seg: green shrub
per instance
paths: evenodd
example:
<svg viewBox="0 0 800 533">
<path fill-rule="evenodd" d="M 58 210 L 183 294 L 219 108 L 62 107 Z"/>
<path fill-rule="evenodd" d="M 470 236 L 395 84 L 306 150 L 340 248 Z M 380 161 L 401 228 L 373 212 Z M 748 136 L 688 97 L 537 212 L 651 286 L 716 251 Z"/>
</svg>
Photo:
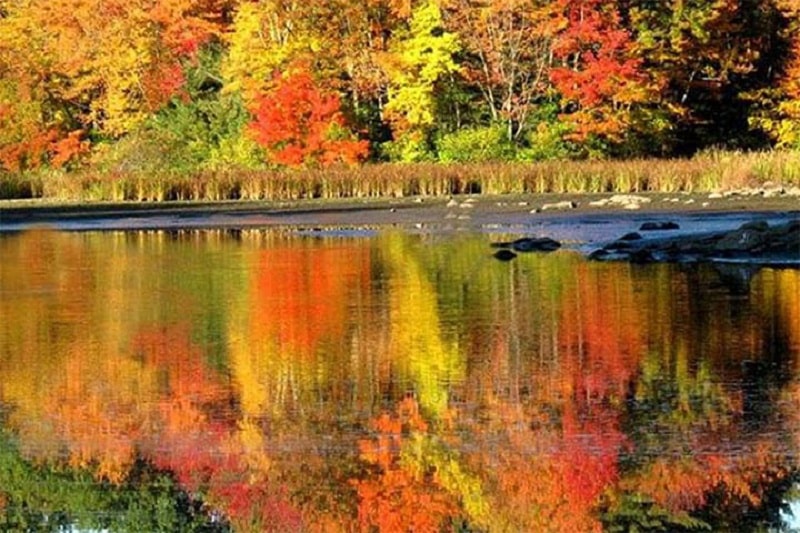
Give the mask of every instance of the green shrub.
<svg viewBox="0 0 800 533">
<path fill-rule="evenodd" d="M 558 159 L 576 158 L 579 154 L 575 147 L 563 139 L 569 132 L 571 127 L 561 122 L 540 121 L 525 137 L 526 147 L 519 151 L 517 159 L 523 161 L 544 161 Z"/>
<path fill-rule="evenodd" d="M 489 126 L 464 129 L 445 135 L 438 140 L 437 147 L 439 160 L 443 162 L 476 162 L 507 161 L 515 159 L 516 149 L 513 143 L 508 140 L 507 133 L 504 125 L 497 124 Z"/>
<path fill-rule="evenodd" d="M 409 134 L 398 138 L 380 145 L 380 154 L 383 158 L 393 162 L 427 162 L 435 160 L 435 156 L 431 149 L 426 139 L 421 135 Z"/>
</svg>

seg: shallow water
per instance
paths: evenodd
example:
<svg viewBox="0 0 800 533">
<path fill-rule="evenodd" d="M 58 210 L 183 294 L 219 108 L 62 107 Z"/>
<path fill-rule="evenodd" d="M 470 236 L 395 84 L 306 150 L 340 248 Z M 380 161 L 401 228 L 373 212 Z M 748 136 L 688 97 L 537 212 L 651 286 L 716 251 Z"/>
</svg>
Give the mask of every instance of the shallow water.
<svg viewBox="0 0 800 533">
<path fill-rule="evenodd" d="M 238 229 L 68 233 L 37 231 L 0 235 L 0 528 L 57 530 L 61 527 L 123 531 L 239 530 L 312 531 L 395 530 L 587 531 L 659 524 L 666 530 L 695 527 L 743 531 L 792 525 L 782 507 L 795 501 L 791 489 L 800 471 L 800 270 L 765 268 L 744 273 L 723 265 L 637 265 L 587 262 L 575 251 L 523 255 L 509 264 L 493 260 L 487 233 L 327 232 Z"/>
</svg>

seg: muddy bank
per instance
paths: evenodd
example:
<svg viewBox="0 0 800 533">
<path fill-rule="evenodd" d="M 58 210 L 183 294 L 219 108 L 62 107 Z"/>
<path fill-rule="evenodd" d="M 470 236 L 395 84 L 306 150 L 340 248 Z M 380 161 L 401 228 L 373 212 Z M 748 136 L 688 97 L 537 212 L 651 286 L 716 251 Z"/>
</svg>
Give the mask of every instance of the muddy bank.
<svg viewBox="0 0 800 533">
<path fill-rule="evenodd" d="M 120 230 L 218 228 L 252 228 L 278 226 L 316 227 L 325 228 L 375 226 L 424 227 L 433 230 L 463 229 L 484 230 L 497 226 L 512 228 L 545 230 L 549 225 L 568 241 L 591 240 L 607 240 L 615 236 L 607 233 L 567 235 L 570 226 L 579 230 L 581 225 L 605 225 L 603 221 L 635 222 L 669 214 L 712 224 L 725 218 L 745 222 L 755 216 L 784 213 L 799 210 L 800 199 L 792 196 L 733 196 L 714 198 L 710 195 L 670 194 L 627 195 L 644 200 L 625 203 L 611 200 L 622 195 L 584 195 L 457 196 L 452 198 L 417 198 L 348 200 L 310 200 L 290 202 L 148 203 L 49 204 L 39 201 L 0 201 L 0 231 L 17 231 L 43 225 L 64 230 Z M 690 228 L 698 225 L 690 222 Z"/>
</svg>

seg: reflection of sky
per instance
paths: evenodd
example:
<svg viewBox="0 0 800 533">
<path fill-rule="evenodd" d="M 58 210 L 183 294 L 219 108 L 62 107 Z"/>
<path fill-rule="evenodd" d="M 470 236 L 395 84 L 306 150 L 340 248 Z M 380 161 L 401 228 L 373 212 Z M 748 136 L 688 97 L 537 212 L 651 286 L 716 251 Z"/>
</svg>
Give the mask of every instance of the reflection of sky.
<svg viewBox="0 0 800 533">
<path fill-rule="evenodd" d="M 800 499 L 796 499 L 789 502 L 790 512 L 788 513 L 782 511 L 781 515 L 786 526 L 791 531 L 800 531 Z M 795 486 L 796 490 L 800 489 L 800 486 Z"/>
</svg>

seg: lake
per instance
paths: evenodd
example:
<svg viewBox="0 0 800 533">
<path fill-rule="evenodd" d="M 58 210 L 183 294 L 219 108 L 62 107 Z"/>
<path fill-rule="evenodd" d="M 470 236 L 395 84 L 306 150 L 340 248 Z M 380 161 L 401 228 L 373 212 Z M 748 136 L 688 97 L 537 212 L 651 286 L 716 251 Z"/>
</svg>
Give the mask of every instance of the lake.
<svg viewBox="0 0 800 533">
<path fill-rule="evenodd" d="M 800 270 L 724 265 L 593 263 L 574 250 L 522 255 L 507 264 L 494 259 L 488 243 L 501 237 L 479 232 L 339 231 L 252 229 L 59 232 L 40 230 L 0 234 L 0 530 L 64 531 L 476 531 L 778 530 L 799 525 L 787 512 L 800 500 Z"/>
</svg>

